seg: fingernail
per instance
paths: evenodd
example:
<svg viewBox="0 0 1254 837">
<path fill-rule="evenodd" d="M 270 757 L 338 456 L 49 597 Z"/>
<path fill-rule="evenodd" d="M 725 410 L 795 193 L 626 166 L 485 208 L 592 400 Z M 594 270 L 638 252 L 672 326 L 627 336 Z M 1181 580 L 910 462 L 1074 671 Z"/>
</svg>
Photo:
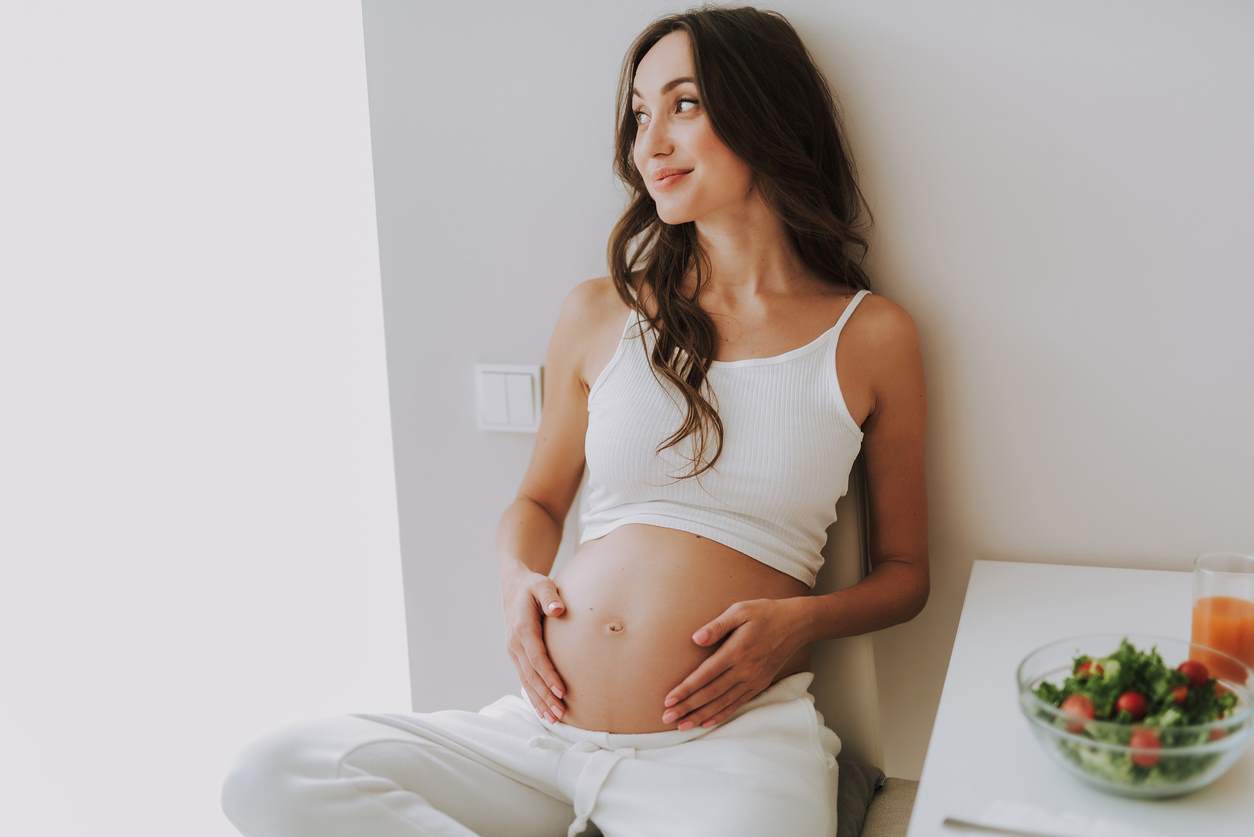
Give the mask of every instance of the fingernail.
<svg viewBox="0 0 1254 837">
<path fill-rule="evenodd" d="M 678 730 L 682 731 L 692 727 L 694 724 L 690 721 L 685 721 L 678 726 Z"/>
<path fill-rule="evenodd" d="M 673 711 L 669 711 L 664 714 L 662 720 L 665 723 L 669 723 L 673 721 L 677 716 L 677 712 Z"/>
<path fill-rule="evenodd" d="M 564 697 L 564 690 L 560 687 L 554 687 L 553 690 L 554 694 L 560 699 Z"/>
<path fill-rule="evenodd" d="M 561 605 L 556 602 L 551 602 L 547 609 L 551 612 L 555 612 L 560 609 Z"/>
<path fill-rule="evenodd" d="M 563 713 L 560 707 L 553 706 L 552 709 L 553 713 L 557 718 L 561 717 Z"/>
</svg>

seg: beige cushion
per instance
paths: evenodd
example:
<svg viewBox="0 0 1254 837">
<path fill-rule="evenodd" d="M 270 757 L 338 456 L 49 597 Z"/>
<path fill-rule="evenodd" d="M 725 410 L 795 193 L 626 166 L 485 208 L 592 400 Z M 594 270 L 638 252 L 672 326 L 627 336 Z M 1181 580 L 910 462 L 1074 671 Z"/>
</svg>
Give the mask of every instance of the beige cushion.
<svg viewBox="0 0 1254 837">
<path fill-rule="evenodd" d="M 918 785 L 917 781 L 894 778 L 888 778 L 882 788 L 876 792 L 868 809 L 862 832 L 860 837 L 902 837 L 906 834 L 913 807 Z"/>
</svg>

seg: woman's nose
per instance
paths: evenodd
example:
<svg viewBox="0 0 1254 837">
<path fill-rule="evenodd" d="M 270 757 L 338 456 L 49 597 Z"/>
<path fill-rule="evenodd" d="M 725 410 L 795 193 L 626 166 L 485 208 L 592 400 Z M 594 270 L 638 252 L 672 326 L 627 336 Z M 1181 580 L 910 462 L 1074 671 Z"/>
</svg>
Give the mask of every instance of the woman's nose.
<svg viewBox="0 0 1254 837">
<path fill-rule="evenodd" d="M 642 157 L 647 163 L 651 158 L 660 153 L 669 153 L 672 149 L 672 144 L 667 133 L 664 122 L 650 125 L 645 129 L 637 133 L 637 145 Z"/>
</svg>

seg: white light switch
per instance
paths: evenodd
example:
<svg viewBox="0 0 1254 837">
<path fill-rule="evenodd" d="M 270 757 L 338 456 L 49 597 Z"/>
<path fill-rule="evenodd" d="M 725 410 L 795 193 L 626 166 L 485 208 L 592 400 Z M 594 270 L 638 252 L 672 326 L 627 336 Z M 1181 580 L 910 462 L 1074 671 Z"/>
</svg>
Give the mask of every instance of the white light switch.
<svg viewBox="0 0 1254 837">
<path fill-rule="evenodd" d="M 505 389 L 510 426 L 530 426 L 537 423 L 537 418 L 533 395 L 533 381 L 532 376 L 527 374 L 508 373 L 505 375 L 506 383 Z"/>
<path fill-rule="evenodd" d="M 510 364 L 475 364 L 475 370 L 479 429 L 520 432 L 535 432 L 539 426 L 542 397 L 541 366 Z"/>
</svg>

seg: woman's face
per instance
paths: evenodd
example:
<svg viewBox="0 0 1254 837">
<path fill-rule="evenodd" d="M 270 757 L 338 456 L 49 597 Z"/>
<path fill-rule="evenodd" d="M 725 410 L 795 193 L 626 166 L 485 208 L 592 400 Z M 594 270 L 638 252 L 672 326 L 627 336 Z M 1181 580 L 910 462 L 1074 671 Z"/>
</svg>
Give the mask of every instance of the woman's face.
<svg viewBox="0 0 1254 837">
<path fill-rule="evenodd" d="M 713 212 L 742 204 L 750 191 L 752 172 L 717 136 L 699 97 L 687 31 L 677 30 L 663 37 L 648 51 L 638 66 L 633 84 L 632 107 L 636 124 L 636 133 L 632 150 L 633 160 L 656 204 L 658 217 L 665 223 L 675 225 L 707 216 Z M 665 167 L 691 172 L 663 183 L 655 179 L 656 174 Z M 675 85 L 676 79 L 687 79 Z"/>
</svg>

